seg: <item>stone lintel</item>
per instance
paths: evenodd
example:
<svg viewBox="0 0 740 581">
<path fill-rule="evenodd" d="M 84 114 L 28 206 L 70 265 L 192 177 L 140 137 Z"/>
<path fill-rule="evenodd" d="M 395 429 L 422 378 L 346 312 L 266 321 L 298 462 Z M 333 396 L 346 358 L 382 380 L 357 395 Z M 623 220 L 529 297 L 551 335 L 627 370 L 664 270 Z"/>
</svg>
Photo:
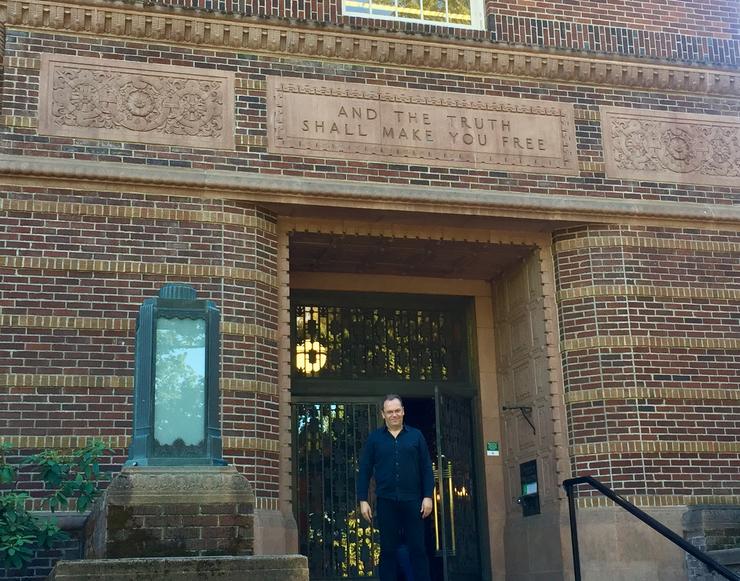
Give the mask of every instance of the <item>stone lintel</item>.
<svg viewBox="0 0 740 581">
<path fill-rule="evenodd" d="M 47 159 L 0 155 L 0 184 L 7 183 L 17 184 L 26 177 L 36 186 L 53 183 L 55 187 L 68 187 L 106 191 L 131 191 L 185 195 L 216 195 L 259 202 L 393 210 L 446 213 L 458 215 L 501 216 L 537 219 L 624 223 L 629 220 L 644 223 L 674 223 L 723 227 L 740 221 L 740 209 L 724 205 L 596 198 L 580 196 L 523 194 L 414 186 L 398 187 L 392 184 L 349 183 L 344 181 L 250 174 L 247 181 L 241 172 L 214 170 L 176 169 L 132 166 L 127 164 L 60 159 Z"/>
</svg>

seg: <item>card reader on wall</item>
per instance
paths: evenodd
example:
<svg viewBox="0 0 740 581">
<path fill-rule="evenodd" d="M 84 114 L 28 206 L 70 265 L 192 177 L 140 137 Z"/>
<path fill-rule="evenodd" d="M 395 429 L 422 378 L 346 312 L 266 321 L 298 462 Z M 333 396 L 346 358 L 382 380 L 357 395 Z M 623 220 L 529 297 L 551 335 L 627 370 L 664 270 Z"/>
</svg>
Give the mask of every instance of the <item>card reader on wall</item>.
<svg viewBox="0 0 740 581">
<path fill-rule="evenodd" d="M 521 497 L 520 495 L 516 502 L 522 506 L 522 513 L 524 517 L 540 514 L 540 505 L 538 488 L 537 469 L 536 460 L 533 460 L 520 464 Z"/>
</svg>

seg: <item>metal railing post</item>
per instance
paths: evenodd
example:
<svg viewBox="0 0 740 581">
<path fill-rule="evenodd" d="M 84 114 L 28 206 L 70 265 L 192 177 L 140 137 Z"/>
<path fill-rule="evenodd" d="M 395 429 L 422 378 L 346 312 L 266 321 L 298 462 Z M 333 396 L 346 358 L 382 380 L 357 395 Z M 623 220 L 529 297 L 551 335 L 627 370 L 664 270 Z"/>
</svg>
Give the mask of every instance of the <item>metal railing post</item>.
<svg viewBox="0 0 740 581">
<path fill-rule="evenodd" d="M 715 572 L 731 581 L 740 581 L 740 576 L 731 571 L 705 553 L 691 544 L 664 525 L 617 494 L 611 489 L 589 475 L 565 480 L 563 484 L 568 495 L 574 560 L 574 571 L 576 581 L 580 581 L 580 562 L 576 525 L 575 505 L 573 497 L 573 489 L 580 484 L 587 484 L 605 496 L 663 536 L 700 561 L 710 570 Z"/>
<path fill-rule="evenodd" d="M 577 526 L 577 520 L 575 507 L 574 486 L 570 485 L 565 486 L 568 498 L 570 525 L 573 559 L 574 577 L 576 581 L 581 581 L 580 559 Z"/>
</svg>

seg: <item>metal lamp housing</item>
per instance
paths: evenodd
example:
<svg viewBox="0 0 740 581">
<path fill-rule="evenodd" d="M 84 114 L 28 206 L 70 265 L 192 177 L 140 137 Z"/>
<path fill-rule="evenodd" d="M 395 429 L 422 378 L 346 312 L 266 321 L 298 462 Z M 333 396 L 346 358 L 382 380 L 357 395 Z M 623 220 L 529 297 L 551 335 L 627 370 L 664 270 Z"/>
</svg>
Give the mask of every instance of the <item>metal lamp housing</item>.
<svg viewBox="0 0 740 581">
<path fill-rule="evenodd" d="M 163 466 L 224 465 L 219 415 L 219 384 L 220 312 L 212 301 L 198 300 L 196 292 L 191 286 L 180 284 L 168 284 L 161 289 L 157 298 L 146 299 L 140 308 L 136 328 L 133 438 L 129 451 L 128 466 Z"/>
</svg>

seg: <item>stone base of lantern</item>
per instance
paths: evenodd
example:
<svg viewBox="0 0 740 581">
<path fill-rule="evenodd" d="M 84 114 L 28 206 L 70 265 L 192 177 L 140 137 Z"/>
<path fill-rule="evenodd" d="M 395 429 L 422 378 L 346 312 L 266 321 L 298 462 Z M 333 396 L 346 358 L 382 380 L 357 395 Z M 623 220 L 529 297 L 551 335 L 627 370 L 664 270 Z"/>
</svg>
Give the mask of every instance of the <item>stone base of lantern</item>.
<svg viewBox="0 0 740 581">
<path fill-rule="evenodd" d="M 150 467 L 127 467 L 111 481 L 102 502 L 98 503 L 86 527 L 85 557 L 92 559 L 116 559 L 134 557 L 170 557 L 232 555 L 252 555 L 254 547 L 254 496 L 250 483 L 232 466 Z"/>
</svg>

